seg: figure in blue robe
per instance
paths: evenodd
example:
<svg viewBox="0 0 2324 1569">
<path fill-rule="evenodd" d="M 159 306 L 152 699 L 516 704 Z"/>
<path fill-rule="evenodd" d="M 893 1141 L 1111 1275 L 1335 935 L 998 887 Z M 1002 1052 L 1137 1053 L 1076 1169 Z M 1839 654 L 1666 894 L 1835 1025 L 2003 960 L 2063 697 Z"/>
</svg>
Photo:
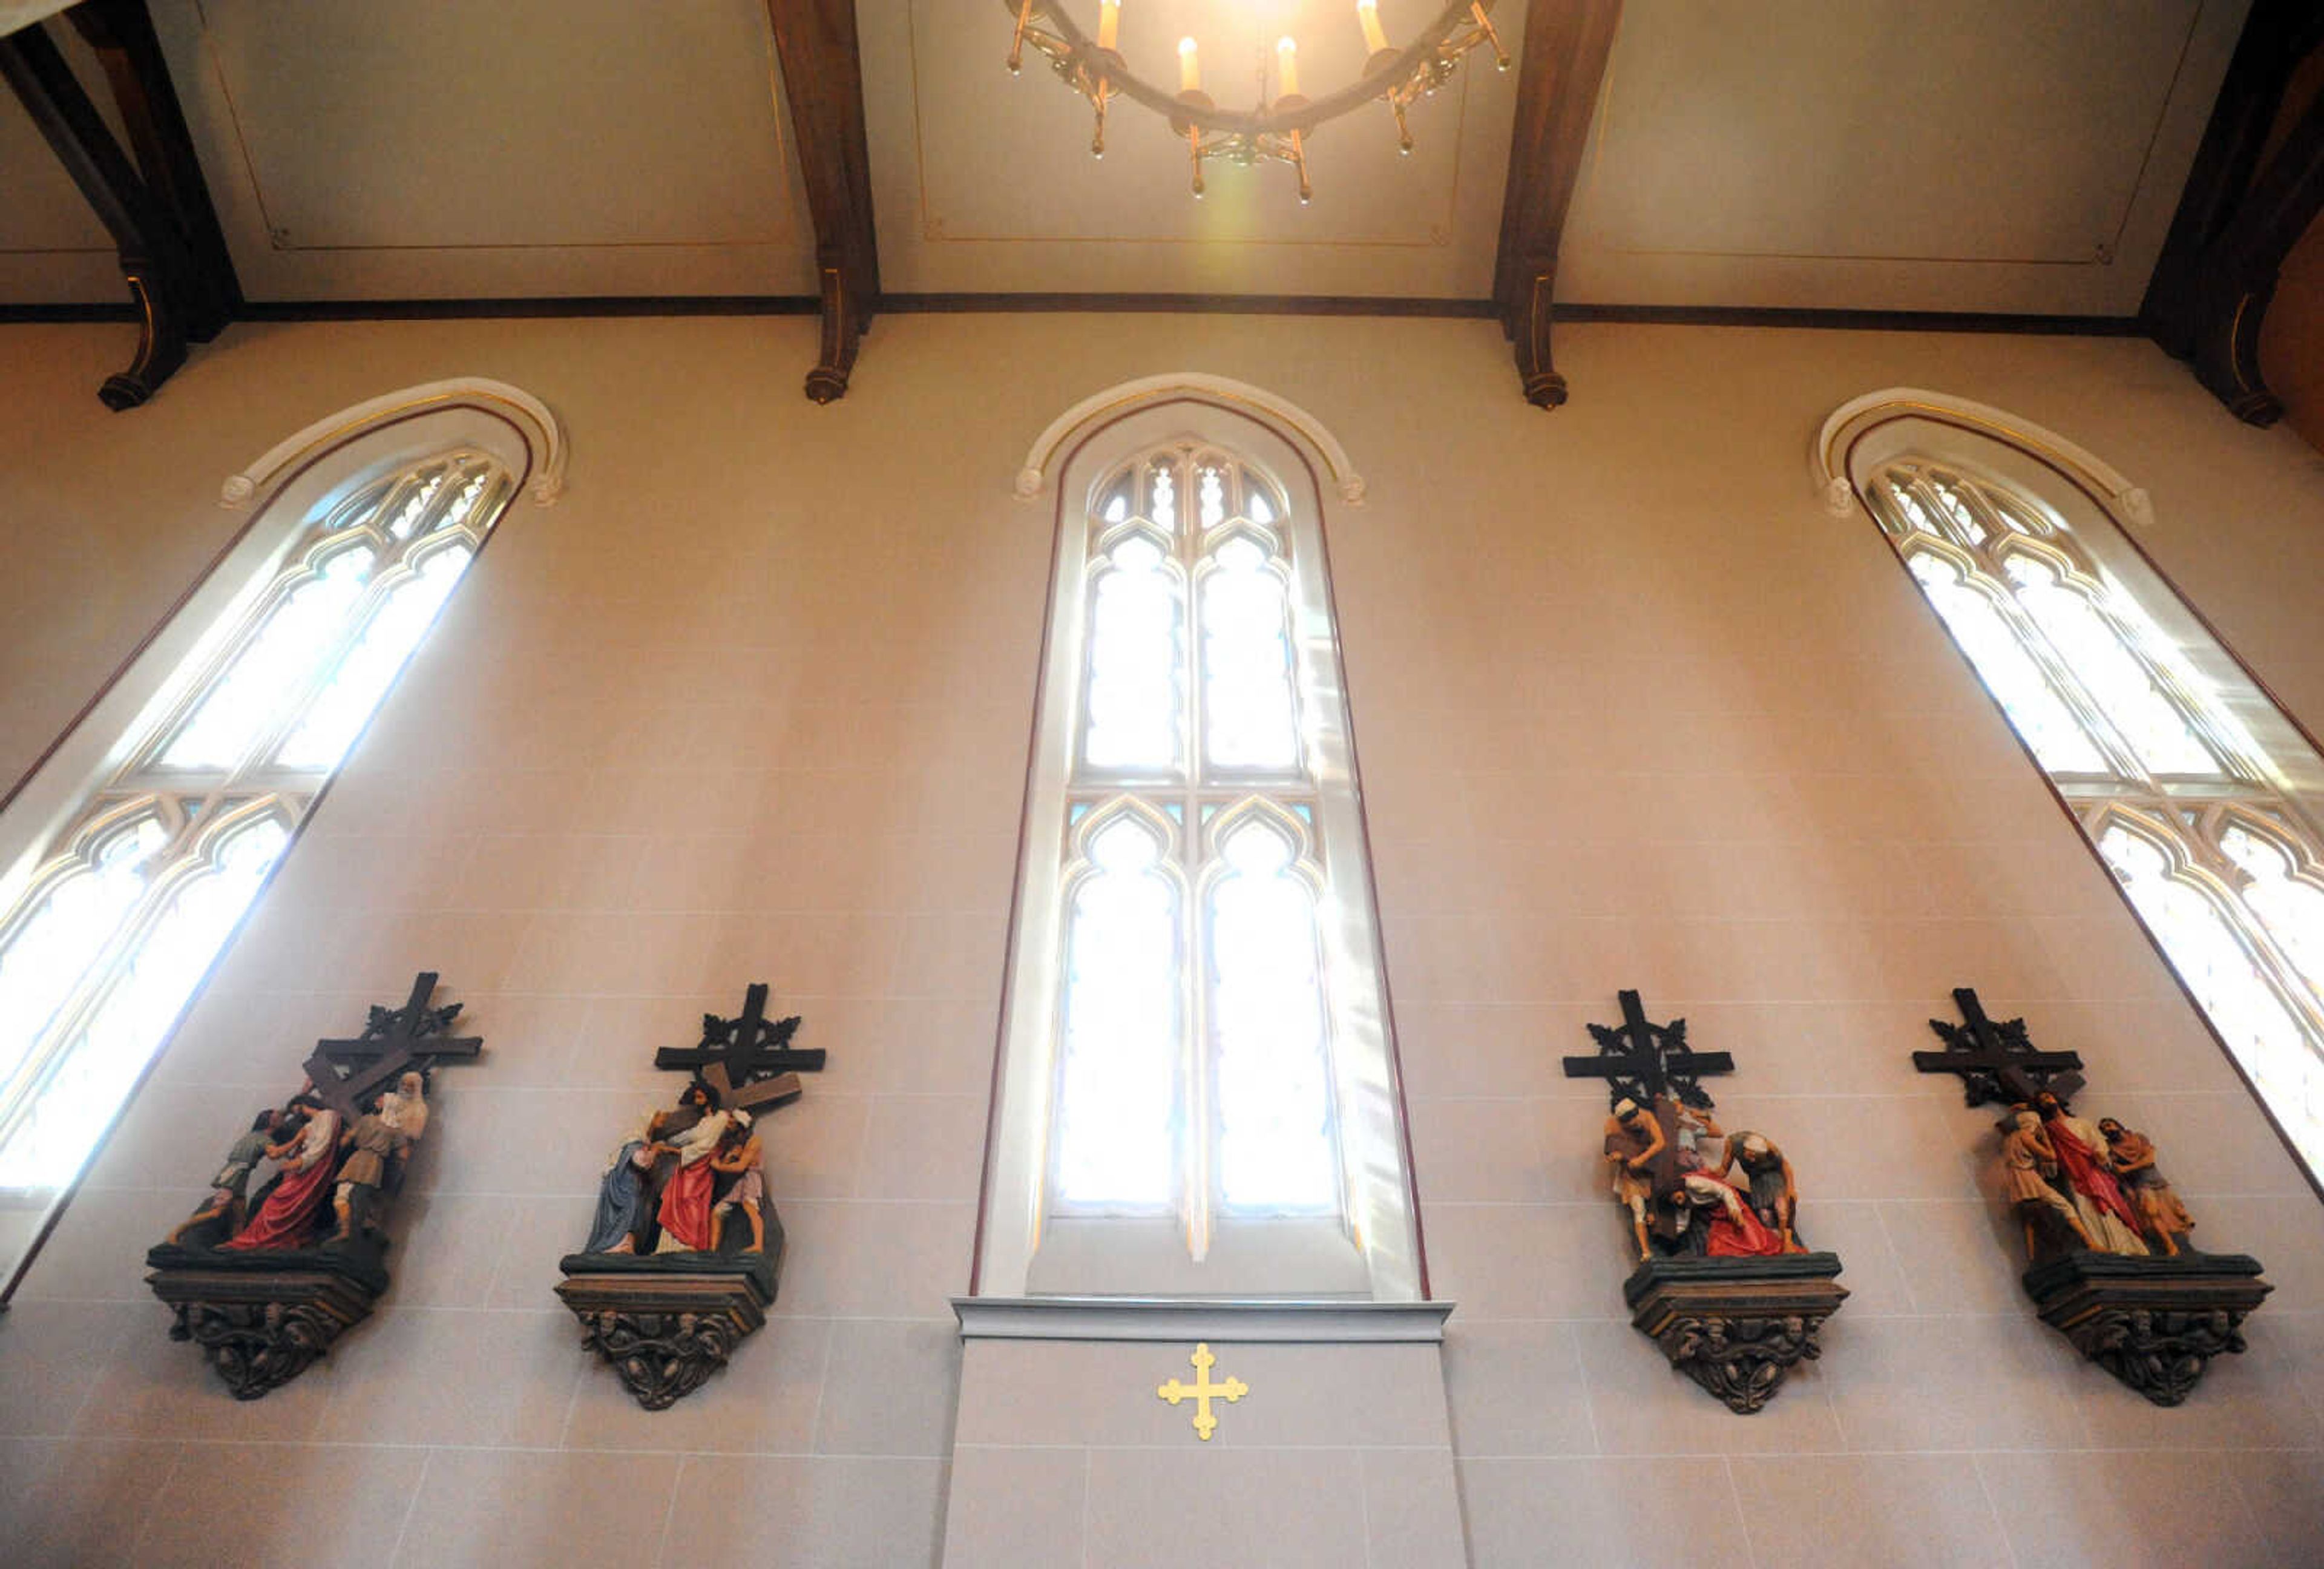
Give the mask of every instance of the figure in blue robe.
<svg viewBox="0 0 2324 1569">
<path fill-rule="evenodd" d="M 632 1253 L 636 1250 L 635 1232 L 641 1219 L 643 1174 L 650 1170 L 661 1148 L 650 1140 L 648 1128 L 642 1126 L 618 1147 L 602 1179 L 597 1212 L 583 1252 Z"/>
</svg>

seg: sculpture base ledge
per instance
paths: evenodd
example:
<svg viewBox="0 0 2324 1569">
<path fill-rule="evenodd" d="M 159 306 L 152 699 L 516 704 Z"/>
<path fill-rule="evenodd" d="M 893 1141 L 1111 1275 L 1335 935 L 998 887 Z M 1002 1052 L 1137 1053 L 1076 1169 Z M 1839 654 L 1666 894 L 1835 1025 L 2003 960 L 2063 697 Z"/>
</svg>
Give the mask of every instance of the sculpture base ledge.
<svg viewBox="0 0 2324 1569">
<path fill-rule="evenodd" d="M 197 1343 L 236 1399 L 256 1399 L 296 1377 L 325 1354 L 345 1329 L 368 1316 L 385 1283 L 383 1270 L 318 1265 L 312 1252 L 211 1254 L 206 1251 L 164 1247 L 152 1250 L 148 1260 L 156 1266 L 146 1283 L 176 1314 L 171 1337 Z"/>
<path fill-rule="evenodd" d="M 555 1289 L 581 1324 L 583 1343 L 605 1358 L 642 1407 L 660 1411 L 700 1387 L 725 1364 L 736 1344 L 762 1325 L 777 1293 L 783 1248 L 781 1234 L 770 1215 L 766 1252 L 752 1254 L 573 1254 L 559 1262 L 566 1278 Z"/>
<path fill-rule="evenodd" d="M 1763 1410 L 1798 1361 L 1819 1357 L 1818 1329 L 1849 1294 L 1835 1281 L 1842 1264 L 1834 1253 L 1818 1252 L 1752 1259 L 1660 1258 L 1643 1261 L 1625 1283 L 1624 1297 L 1633 1311 L 1633 1325 L 1659 1345 L 1673 1364 L 1739 1415 Z"/>
<path fill-rule="evenodd" d="M 2200 1380 L 2212 1356 L 2245 1351 L 2241 1324 L 2274 1288 L 2263 1279 L 2260 1261 L 2245 1255 L 2184 1252 L 2175 1258 L 2141 1259 L 2080 1251 L 2034 1265 L 2022 1279 L 2043 1322 L 2062 1332 L 2085 1356 L 2157 1405 L 2181 1405 Z"/>
</svg>

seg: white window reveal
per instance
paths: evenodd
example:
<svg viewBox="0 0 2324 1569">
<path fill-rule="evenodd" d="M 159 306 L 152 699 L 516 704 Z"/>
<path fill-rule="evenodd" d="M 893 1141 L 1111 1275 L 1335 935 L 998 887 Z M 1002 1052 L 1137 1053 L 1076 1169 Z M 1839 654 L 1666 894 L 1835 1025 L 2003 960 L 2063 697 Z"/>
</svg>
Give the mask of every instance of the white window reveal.
<svg viewBox="0 0 2324 1569">
<path fill-rule="evenodd" d="M 460 407 L 365 433 L 362 410 L 332 423 L 341 441 L 284 469 L 269 503 L 191 598 L 0 817 L 0 1273 L 13 1288 L 45 1218 L 70 1189 L 192 995 L 530 468 L 539 436 L 515 439 L 505 417 Z M 523 413 L 535 432 L 552 429 L 545 411 L 510 390 L 469 394 Z M 440 386 L 383 401 L 397 410 L 461 397 Z"/>
<path fill-rule="evenodd" d="M 1833 419 L 1826 445 L 1849 444 L 1848 469 L 1891 541 L 2024 743 L 2071 808 L 2125 893 L 2311 1173 L 2324 1178 L 2324 767 L 2314 748 L 2127 541 L 2107 508 L 2135 494 L 2107 469 L 2048 433 L 2015 442 L 1997 412 L 1964 404 L 1957 418 L 1926 417 L 1933 394 L 1913 394 L 1910 417 Z"/>
<path fill-rule="evenodd" d="M 981 1294 L 1414 1300 L 1420 1297 L 1417 1253 L 1351 750 L 1324 566 L 1318 495 L 1296 448 L 1259 422 L 1195 404 L 1167 404 L 1120 420 L 1084 448 L 1064 470 L 1058 549 L 1010 970 L 1002 1084 L 978 1272 Z"/>
</svg>

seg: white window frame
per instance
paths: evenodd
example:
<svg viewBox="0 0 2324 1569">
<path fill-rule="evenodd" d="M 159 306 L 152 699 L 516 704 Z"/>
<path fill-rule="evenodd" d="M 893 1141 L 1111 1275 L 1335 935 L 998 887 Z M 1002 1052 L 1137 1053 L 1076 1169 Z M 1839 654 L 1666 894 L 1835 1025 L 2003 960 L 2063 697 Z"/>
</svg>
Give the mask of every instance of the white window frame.
<svg viewBox="0 0 2324 1569">
<path fill-rule="evenodd" d="M 219 505 L 253 515 L 147 641 L 122 666 L 79 719 L 0 803 L 0 922 L 14 918 L 21 901 L 62 874 L 76 850 L 104 836 L 122 813 L 92 818 L 92 810 L 117 788 L 143 787 L 173 771 L 155 766 L 154 754 L 218 675 L 282 580 L 315 516 L 384 473 L 465 449 L 490 459 L 540 506 L 561 493 L 565 457 L 564 434 L 548 407 L 519 387 L 473 376 L 404 388 L 328 415 L 279 444 L 222 485 Z M 205 850 L 260 817 L 279 820 L 293 835 L 244 914 L 257 908 L 321 791 L 303 783 L 319 771 L 327 781 L 346 760 L 329 770 L 302 771 L 298 789 L 272 789 L 264 770 L 240 770 L 249 797 L 195 835 Z M 80 1168 L 45 1203 L 21 1255 L 0 1257 L 0 1306 L 13 1294 L 61 1212 L 235 938 L 229 936 L 154 1048 Z M 102 993 L 136 956 L 137 942 L 116 941 L 100 970 L 85 978 L 75 995 Z M 207 795 L 236 770 L 182 770 L 183 794 Z M 142 897 L 149 918 L 160 907 L 158 892 Z M 177 881 L 201 871 L 189 864 L 168 875 Z M 163 796 L 163 816 L 173 822 L 173 796 Z M 423 544 L 410 558 L 415 562 L 438 547 Z"/>
<path fill-rule="evenodd" d="M 1354 754 L 1331 606 L 1323 494 L 1309 452 L 1318 455 L 1350 504 L 1363 493 L 1335 443 L 1305 440 L 1313 417 L 1286 418 L 1260 391 L 1149 382 L 1090 401 L 1091 418 L 1064 433 L 1054 425 L 1019 477 L 1020 496 L 1042 487 L 1050 457 L 1064 453 L 1056 480 L 1052 583 L 1036 719 L 973 1290 L 981 1298 L 1121 1297 L 1414 1303 L 1425 1296 L 1420 1242 Z M 1345 1206 L 1341 1216 L 1259 1219 L 1216 1213 L 1196 1226 L 1184 1214 L 1047 1214 L 1049 1122 L 1057 1070 L 1057 1006 L 1071 859 L 1065 854 L 1072 780 L 1087 622 L 1089 511 L 1094 489 L 1133 457 L 1180 439 L 1231 457 L 1273 481 L 1286 505 L 1305 749 L 1314 779 L 1312 846 L 1326 884 L 1318 904 Z M 1178 825 L 1180 835 L 1202 834 L 1202 823 Z M 1201 900 L 1203 886 L 1190 881 L 1184 897 Z"/>
<path fill-rule="evenodd" d="M 2146 494 L 2071 441 L 1997 409 L 1921 389 L 1897 388 L 1850 401 L 1828 420 L 1815 448 L 1816 480 L 1834 512 L 1850 512 L 1860 499 L 1904 563 L 1916 549 L 1957 564 L 2022 551 L 2061 570 L 2062 580 L 2094 588 L 2100 616 L 2115 619 L 2105 602 L 2126 600 L 2159 633 L 2192 680 L 2150 657 L 2135 633 L 2120 641 L 2220 767 L 2209 775 L 2153 771 L 2121 739 L 2110 720 L 2079 699 L 2074 679 L 2055 679 L 2058 656 L 2038 632 L 2019 640 L 2108 763 L 2100 772 L 2052 771 L 2020 740 L 2102 862 L 2109 832 L 2128 832 L 2163 855 L 2169 881 L 2193 891 L 2220 914 L 2263 988 L 2299 1029 L 2314 1057 L 2324 1060 L 2324 978 L 2304 974 L 2239 891 L 2248 878 L 2218 846 L 2232 825 L 2269 841 L 2290 858 L 2296 879 L 2324 889 L 2324 766 L 2317 745 L 2149 559 L 2130 531 L 2156 526 Z M 1897 507 L 1875 490 L 1881 478 L 1904 464 L 1949 471 L 2019 503 L 2058 539 L 1997 537 L 2005 548 L 1966 549 L 1941 521 L 1937 540 L 1900 525 Z M 2324 1175 L 2324 1063 L 2246 1060 L 2205 1008 L 2199 990 L 2124 888 L 2117 888 L 2313 1183 Z M 2304 1079 L 2310 1086 L 2297 1105 L 2287 1085 Z M 2003 608 L 2013 623 L 2024 614 L 2013 604 Z"/>
</svg>

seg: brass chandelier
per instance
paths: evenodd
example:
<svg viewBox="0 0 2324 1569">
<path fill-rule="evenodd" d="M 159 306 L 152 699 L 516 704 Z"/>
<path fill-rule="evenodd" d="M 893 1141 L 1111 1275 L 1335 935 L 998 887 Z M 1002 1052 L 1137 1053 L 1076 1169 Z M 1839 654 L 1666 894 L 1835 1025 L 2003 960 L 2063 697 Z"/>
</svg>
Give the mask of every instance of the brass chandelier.
<svg viewBox="0 0 2324 1569">
<path fill-rule="evenodd" d="M 1193 195 L 1204 196 L 1205 161 L 1219 157 L 1247 167 L 1266 160 L 1288 163 L 1296 173 L 1300 202 L 1312 200 L 1305 138 L 1315 127 L 1374 101 L 1387 102 L 1397 124 L 1400 152 L 1410 153 L 1414 143 L 1406 115 L 1411 105 L 1448 83 L 1468 51 L 1488 45 L 1500 70 L 1511 62 L 1489 17 L 1494 0 L 1452 0 L 1408 45 L 1392 46 L 1378 14 L 1378 0 L 1358 0 L 1355 8 L 1369 52 L 1360 79 L 1315 99 L 1299 92 L 1296 40 L 1286 35 L 1257 60 L 1258 101 L 1250 110 L 1222 109 L 1202 88 L 1198 42 L 1186 36 L 1177 44 L 1178 91 L 1170 94 L 1132 71 L 1117 47 L 1120 0 L 1101 0 L 1096 34 L 1087 35 L 1066 15 L 1063 0 L 1001 0 L 1016 20 L 1008 69 L 1017 74 L 1028 43 L 1048 60 L 1057 77 L 1093 104 L 1095 118 L 1092 153 L 1103 157 L 1109 105 L 1123 96 L 1161 115 L 1190 150 Z M 1271 64 L 1275 97 L 1268 100 Z"/>
</svg>

